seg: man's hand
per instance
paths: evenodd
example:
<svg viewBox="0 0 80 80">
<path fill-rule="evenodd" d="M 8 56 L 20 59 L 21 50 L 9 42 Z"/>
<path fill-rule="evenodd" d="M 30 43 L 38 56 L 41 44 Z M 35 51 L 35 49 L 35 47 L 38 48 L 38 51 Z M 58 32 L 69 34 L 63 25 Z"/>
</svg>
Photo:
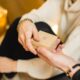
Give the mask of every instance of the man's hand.
<svg viewBox="0 0 80 80">
<path fill-rule="evenodd" d="M 33 25 L 35 24 L 31 22 L 27 20 L 28 21 L 24 21 L 19 24 L 18 29 L 18 40 L 23 47 L 26 51 L 30 51 L 35 54 L 37 54 L 37 53 L 33 46 L 32 45 L 31 40 L 32 38 L 37 41 L 39 41 L 39 38 L 38 31 L 35 25 Z"/>
<path fill-rule="evenodd" d="M 17 65 L 17 61 L 15 61 L 5 57 L 0 57 L 0 73 L 5 73 L 16 72 Z"/>
</svg>

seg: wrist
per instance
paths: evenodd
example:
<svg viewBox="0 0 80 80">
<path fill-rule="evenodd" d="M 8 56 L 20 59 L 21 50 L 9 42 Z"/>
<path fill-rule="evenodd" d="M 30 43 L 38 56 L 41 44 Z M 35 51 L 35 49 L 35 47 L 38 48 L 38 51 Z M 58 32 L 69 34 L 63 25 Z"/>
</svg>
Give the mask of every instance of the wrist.
<svg viewBox="0 0 80 80">
<path fill-rule="evenodd" d="M 16 67 L 17 72 L 26 72 L 27 73 L 29 68 L 28 67 L 28 61 L 26 60 L 18 60 L 17 63 L 17 69 Z"/>
<path fill-rule="evenodd" d="M 12 65 L 13 63 L 12 68 L 12 72 L 17 72 L 17 61 L 13 61 Z"/>
<path fill-rule="evenodd" d="M 69 63 L 70 64 L 64 65 L 62 67 L 63 71 L 66 73 L 70 70 L 71 71 L 72 70 L 74 65 L 78 63 L 78 62 L 72 59 Z"/>
<path fill-rule="evenodd" d="M 72 78 L 76 72 L 80 70 L 80 64 L 78 63 L 74 64 L 73 66 L 69 66 L 69 68 L 66 73 L 68 77 Z"/>
<path fill-rule="evenodd" d="M 22 20 L 18 23 L 17 30 L 18 31 L 21 25 L 24 25 L 25 23 L 30 24 L 34 22 L 32 20 L 27 18 L 27 19 Z"/>
</svg>

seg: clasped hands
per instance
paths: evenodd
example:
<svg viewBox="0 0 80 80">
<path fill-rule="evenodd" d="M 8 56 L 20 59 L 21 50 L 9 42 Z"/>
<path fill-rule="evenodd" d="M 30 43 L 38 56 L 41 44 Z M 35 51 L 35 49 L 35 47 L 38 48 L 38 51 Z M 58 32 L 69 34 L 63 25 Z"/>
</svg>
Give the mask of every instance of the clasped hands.
<svg viewBox="0 0 80 80">
<path fill-rule="evenodd" d="M 69 66 L 73 66 L 76 62 L 75 60 L 68 56 L 64 55 L 64 53 L 62 51 L 63 46 L 58 44 L 61 42 L 59 41 L 61 40 L 57 38 L 55 42 L 55 46 L 51 51 L 46 48 L 42 46 L 39 46 L 35 49 L 32 43 L 32 39 L 33 39 L 38 42 L 39 42 L 40 35 L 39 37 L 38 31 L 34 23 L 31 22 L 27 20 L 26 20 L 22 22 L 21 22 L 18 27 L 18 40 L 23 47 L 26 51 L 30 51 L 34 54 L 37 55 L 44 60 L 50 64 L 64 71 L 65 73 L 69 68 Z"/>
</svg>

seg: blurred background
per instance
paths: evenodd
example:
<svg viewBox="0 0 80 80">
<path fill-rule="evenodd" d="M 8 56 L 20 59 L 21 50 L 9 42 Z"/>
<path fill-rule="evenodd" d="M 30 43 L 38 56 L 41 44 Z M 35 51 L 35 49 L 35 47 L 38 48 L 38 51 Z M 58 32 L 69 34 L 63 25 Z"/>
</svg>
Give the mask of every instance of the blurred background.
<svg viewBox="0 0 80 80">
<path fill-rule="evenodd" d="M 8 26 L 18 17 L 22 16 L 23 14 L 28 12 L 34 8 L 37 8 L 42 5 L 45 1 L 46 0 L 0 0 L 0 43 L 2 41 L 3 37 L 3 36 L 6 31 L 7 26 Z"/>
<path fill-rule="evenodd" d="M 25 13 L 30 11 L 31 9 L 36 8 L 37 8 L 41 5 L 42 5 L 45 0 L 0 0 L 0 6 L 1 6 L 6 9 L 8 10 L 8 22 L 11 23 L 12 23 L 12 22 L 16 17 L 20 16 Z"/>
</svg>

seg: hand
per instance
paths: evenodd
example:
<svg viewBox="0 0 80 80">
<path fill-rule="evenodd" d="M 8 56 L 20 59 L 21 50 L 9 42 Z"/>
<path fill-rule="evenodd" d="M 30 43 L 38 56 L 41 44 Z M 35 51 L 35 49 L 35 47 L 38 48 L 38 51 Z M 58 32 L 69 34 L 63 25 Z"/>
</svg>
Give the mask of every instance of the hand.
<svg viewBox="0 0 80 80">
<path fill-rule="evenodd" d="M 31 40 L 32 38 L 37 41 L 39 41 L 39 37 L 37 29 L 35 25 L 31 22 L 27 20 L 28 21 L 25 21 L 21 22 L 19 26 L 18 27 L 18 40 L 23 47 L 26 51 L 30 51 L 35 54 L 37 54 L 37 53 L 33 46 L 32 45 Z"/>
<path fill-rule="evenodd" d="M 45 48 L 41 47 L 40 47 L 37 49 L 39 57 L 41 58 L 50 64 L 60 69 L 65 72 L 67 72 L 68 68 L 69 70 L 70 68 L 71 67 L 77 63 L 74 59 L 70 57 L 65 55 L 60 51 L 60 53 L 57 53 L 57 50 L 55 53 L 55 50 L 52 52 Z"/>
<path fill-rule="evenodd" d="M 5 57 L 0 57 L 0 73 L 5 73 L 16 72 L 17 64 L 17 62 Z"/>
</svg>

